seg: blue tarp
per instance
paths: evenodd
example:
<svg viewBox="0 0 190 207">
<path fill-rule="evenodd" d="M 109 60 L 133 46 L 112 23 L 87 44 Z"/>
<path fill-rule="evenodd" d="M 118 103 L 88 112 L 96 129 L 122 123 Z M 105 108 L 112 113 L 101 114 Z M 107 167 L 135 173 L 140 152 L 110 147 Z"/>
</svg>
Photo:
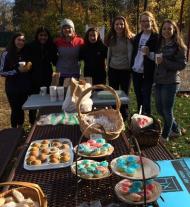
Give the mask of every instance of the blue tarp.
<svg viewBox="0 0 190 207">
<path fill-rule="evenodd" d="M 161 169 L 160 176 L 156 179 L 162 186 L 163 191 L 161 195 L 164 200 L 164 203 L 159 197 L 158 202 L 160 207 L 190 207 L 190 158 L 182 158 L 184 159 L 172 160 L 157 161 Z"/>
</svg>

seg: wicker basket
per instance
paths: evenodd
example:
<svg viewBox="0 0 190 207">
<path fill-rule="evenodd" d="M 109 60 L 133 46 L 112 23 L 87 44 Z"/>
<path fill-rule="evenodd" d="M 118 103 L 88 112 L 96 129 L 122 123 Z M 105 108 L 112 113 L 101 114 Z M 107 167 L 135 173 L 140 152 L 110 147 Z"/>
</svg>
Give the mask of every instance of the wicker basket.
<svg viewBox="0 0 190 207">
<path fill-rule="evenodd" d="M 142 146 L 154 146 L 158 144 L 161 134 L 161 124 L 160 120 L 153 118 L 153 123 L 150 127 L 146 127 L 137 131 L 133 130 L 129 123 L 129 132 L 130 136 L 134 136 L 138 142 L 139 145 Z"/>
<path fill-rule="evenodd" d="M 38 202 L 40 207 L 47 207 L 47 199 L 40 187 L 37 184 L 26 182 L 13 181 L 11 182 L 0 183 L 0 186 L 12 186 L 12 185 L 16 186 L 20 186 L 21 187 L 13 188 L 15 189 L 22 193 L 25 198 L 30 198 L 34 201 L 36 201 Z M 12 189 L 1 193 L 0 194 L 0 198 L 3 197 L 7 197 L 12 195 L 12 191 L 14 189 Z"/>
<path fill-rule="evenodd" d="M 114 89 L 108 86 L 104 85 L 95 85 L 91 87 L 82 92 L 82 93 L 78 100 L 77 105 L 77 109 L 80 127 L 82 132 L 83 132 L 85 137 L 89 138 L 90 136 L 90 134 L 101 134 L 103 135 L 105 139 L 110 140 L 117 138 L 120 134 L 123 129 L 124 131 L 124 124 L 123 119 L 121 115 L 120 110 L 121 103 L 119 98 L 117 94 Z M 84 113 L 81 113 L 80 107 L 81 101 L 86 94 L 93 90 L 97 90 L 95 89 L 101 89 L 109 91 L 113 94 L 116 100 L 116 109 L 111 108 L 107 109 L 102 109 L 95 111 L 88 112 L 83 114 Z M 86 121 L 86 117 L 89 116 L 93 116 L 96 118 L 100 117 L 101 116 L 105 116 L 110 122 L 115 124 L 115 130 L 113 131 L 107 131 L 105 128 L 105 132 L 102 128 L 100 128 L 98 123 L 97 125 L 93 124 L 93 125 L 89 127 L 90 124 Z M 84 130 L 87 128 L 88 128 L 88 130 Z"/>
</svg>

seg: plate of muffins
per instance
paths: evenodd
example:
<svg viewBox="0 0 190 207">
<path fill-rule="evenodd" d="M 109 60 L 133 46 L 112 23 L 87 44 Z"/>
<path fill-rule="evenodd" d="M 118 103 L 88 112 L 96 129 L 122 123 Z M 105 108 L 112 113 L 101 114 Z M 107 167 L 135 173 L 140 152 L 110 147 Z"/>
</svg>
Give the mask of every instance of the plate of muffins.
<svg viewBox="0 0 190 207">
<path fill-rule="evenodd" d="M 111 144 L 107 143 L 105 139 L 101 138 L 97 138 L 99 139 L 89 139 L 89 140 L 78 145 L 74 147 L 75 154 L 77 151 L 77 147 L 78 149 L 78 155 L 83 157 L 96 158 L 104 157 L 112 154 L 114 150 L 114 148 Z"/>
<path fill-rule="evenodd" d="M 124 179 L 117 183 L 115 187 L 115 192 L 118 198 L 126 203 L 136 205 L 142 205 L 144 202 L 144 190 L 143 181 L 133 181 L 126 179 Z M 145 181 L 146 195 L 146 203 L 151 203 L 157 200 L 159 197 L 162 191 L 161 185 L 157 182 L 152 179 Z"/>
<path fill-rule="evenodd" d="M 142 168 L 140 162 L 140 157 L 135 155 L 124 155 L 122 156 L 121 156 L 112 160 L 111 163 L 111 168 L 114 173 L 122 177 L 134 180 L 141 180 L 143 179 L 142 172 Z M 144 157 L 142 157 L 142 161 L 144 166 L 145 179 L 149 179 L 157 177 L 160 171 L 160 169 L 158 165 L 156 163 L 149 159 Z"/>
<path fill-rule="evenodd" d="M 52 169 L 65 167 L 70 166 L 73 162 L 73 156 L 74 158 L 73 152 L 73 148 L 72 143 L 69 139 L 63 138 L 59 138 L 55 139 L 46 139 L 33 141 L 30 145 L 26 153 L 24 160 L 24 168 L 27 170 L 35 170 Z"/>
<path fill-rule="evenodd" d="M 94 180 L 106 178 L 110 176 L 111 175 L 108 165 L 109 167 L 109 165 L 107 161 L 102 161 L 100 162 L 92 160 L 86 159 L 85 160 L 81 160 L 77 162 L 77 166 L 78 176 L 83 179 L 90 180 Z M 76 162 L 74 162 L 71 167 L 71 169 L 72 173 L 76 175 Z"/>
</svg>

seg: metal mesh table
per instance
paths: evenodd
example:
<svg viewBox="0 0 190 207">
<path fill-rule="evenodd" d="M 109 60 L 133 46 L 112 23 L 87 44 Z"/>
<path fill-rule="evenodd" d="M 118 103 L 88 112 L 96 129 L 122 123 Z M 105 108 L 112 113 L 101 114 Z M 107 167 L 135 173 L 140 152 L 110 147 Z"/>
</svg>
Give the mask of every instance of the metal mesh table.
<svg viewBox="0 0 190 207">
<path fill-rule="evenodd" d="M 36 171 L 28 171 L 23 168 L 23 161 L 25 152 L 22 156 L 19 163 L 14 172 L 14 175 L 11 179 L 19 181 L 24 181 L 33 182 L 39 184 L 42 188 L 48 199 L 48 206 L 53 207 L 67 207 L 76 206 L 76 201 L 75 197 L 76 193 L 76 184 L 77 180 L 76 176 L 71 173 L 70 167 L 59 169 L 46 170 Z M 109 177 L 104 179 L 93 181 L 82 180 L 79 184 L 78 197 L 78 203 L 87 202 L 94 200 L 100 200 L 103 206 L 112 203 L 120 203 L 116 196 L 114 192 L 114 188 L 117 182 L 123 179 L 116 175 L 113 174 Z M 68 138 L 72 140 L 73 146 L 75 146 L 81 134 L 78 126 L 69 126 L 60 125 L 56 126 L 35 126 L 28 139 L 27 142 L 36 140 L 40 139 L 63 138 Z M 127 146 L 126 136 L 119 136 L 121 137 L 110 142 L 114 146 L 115 150 L 111 156 L 106 157 L 106 160 L 109 162 L 114 158 L 124 154 L 129 154 L 129 150 Z M 158 159 L 158 157 L 154 156 L 158 150 L 158 149 L 163 148 L 163 149 L 159 156 L 165 154 L 164 159 L 172 159 L 169 155 L 161 145 L 159 145 L 155 148 L 152 148 L 152 151 L 146 150 L 143 152 L 149 157 L 154 159 Z"/>
</svg>

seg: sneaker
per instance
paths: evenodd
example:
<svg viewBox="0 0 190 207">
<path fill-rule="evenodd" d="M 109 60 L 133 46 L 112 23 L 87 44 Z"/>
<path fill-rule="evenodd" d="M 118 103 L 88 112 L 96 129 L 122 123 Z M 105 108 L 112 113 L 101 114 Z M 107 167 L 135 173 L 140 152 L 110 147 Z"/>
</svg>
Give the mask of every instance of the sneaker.
<svg viewBox="0 0 190 207">
<path fill-rule="evenodd" d="M 171 131 L 170 135 L 168 136 L 171 138 L 176 138 L 181 136 L 182 134 L 180 129 L 178 132 Z"/>
</svg>

